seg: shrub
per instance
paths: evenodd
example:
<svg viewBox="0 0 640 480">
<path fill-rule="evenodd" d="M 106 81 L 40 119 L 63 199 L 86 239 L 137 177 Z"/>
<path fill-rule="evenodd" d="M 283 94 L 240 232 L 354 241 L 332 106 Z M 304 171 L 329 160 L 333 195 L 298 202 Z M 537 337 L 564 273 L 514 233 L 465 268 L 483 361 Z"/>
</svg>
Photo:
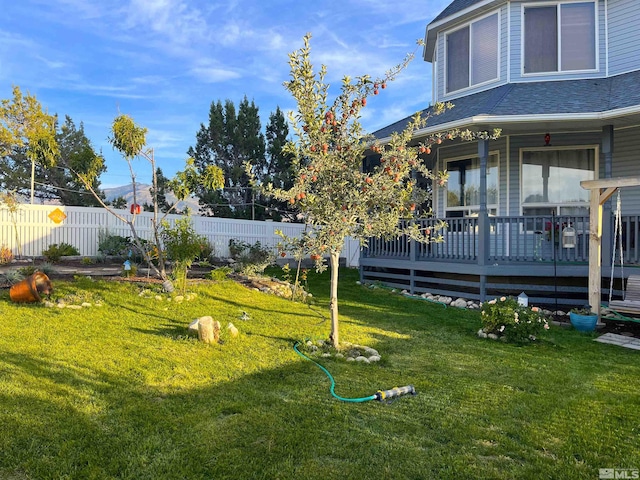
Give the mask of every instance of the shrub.
<svg viewBox="0 0 640 480">
<path fill-rule="evenodd" d="M 37 271 L 40 271 L 48 276 L 55 272 L 52 263 L 45 262 L 37 266 L 33 265 L 24 266 L 18 269 L 17 272 L 24 277 L 27 277 L 33 274 Z"/>
<path fill-rule="evenodd" d="M 161 235 L 164 245 L 164 249 L 168 259 L 174 261 L 173 275 L 177 288 L 183 292 L 186 290 L 187 273 L 193 262 L 200 255 L 203 250 L 203 245 L 208 244 L 208 240 L 204 237 L 197 234 L 189 218 L 185 217 L 176 221 L 172 228 L 166 220 L 162 225 L 163 229 Z"/>
<path fill-rule="evenodd" d="M 229 242 L 229 249 L 231 257 L 236 261 L 236 270 L 246 275 L 262 274 L 266 268 L 274 262 L 274 256 L 269 248 L 263 246 L 259 241 L 252 245 L 246 242 L 232 239 Z"/>
<path fill-rule="evenodd" d="M 228 275 L 232 272 L 232 269 L 228 267 L 221 267 L 213 269 L 212 269 L 210 273 L 209 274 L 210 279 L 216 281 L 222 281 L 226 279 Z"/>
<path fill-rule="evenodd" d="M 214 245 L 210 243 L 206 237 L 201 237 L 200 252 L 197 257 L 198 260 L 203 261 L 209 261 L 214 257 L 215 253 L 215 249 Z"/>
<path fill-rule="evenodd" d="M 64 242 L 60 244 L 54 244 L 50 245 L 48 249 L 44 250 L 42 253 L 48 262 L 55 263 L 59 261 L 62 256 L 74 256 L 80 254 L 78 250 L 73 246 Z"/>
<path fill-rule="evenodd" d="M 0 246 L 0 265 L 7 264 L 12 262 L 14 257 L 11 249 L 5 246 L 6 245 L 1 245 L 3 246 Z"/>
<path fill-rule="evenodd" d="M 110 235 L 107 230 L 100 230 L 98 233 L 98 251 L 104 255 L 122 256 L 126 256 L 132 248 L 132 246 L 130 238 L 117 235 Z"/>
<path fill-rule="evenodd" d="M 534 339 L 541 332 L 549 328 L 548 321 L 537 306 L 530 308 L 518 304 L 517 300 L 511 297 L 504 297 L 483 303 L 481 314 L 483 329 L 487 334 L 492 333 L 503 337 L 507 341 L 518 343 L 522 343 Z"/>
</svg>

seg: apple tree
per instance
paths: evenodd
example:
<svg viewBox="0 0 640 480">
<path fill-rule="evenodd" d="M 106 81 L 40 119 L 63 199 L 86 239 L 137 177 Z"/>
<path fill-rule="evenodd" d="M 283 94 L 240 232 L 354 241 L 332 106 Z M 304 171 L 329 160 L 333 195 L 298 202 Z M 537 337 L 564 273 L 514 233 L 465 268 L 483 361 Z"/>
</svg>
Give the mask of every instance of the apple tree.
<svg viewBox="0 0 640 480">
<path fill-rule="evenodd" d="M 310 239 L 307 243 L 310 255 L 318 270 L 324 269 L 324 257 L 328 255 L 331 269 L 330 298 L 331 331 L 329 338 L 334 347 L 339 348 L 338 309 L 338 273 L 339 259 L 346 237 L 358 239 L 363 247 L 372 237 L 390 239 L 403 235 L 415 242 L 442 241 L 437 231 L 424 232 L 417 223 L 409 221 L 428 193 L 417 186 L 414 172 L 441 183 L 446 182 L 446 173 L 430 171 L 417 157 L 434 143 L 457 138 L 471 140 L 481 135 L 488 136 L 500 134 L 474 133 L 469 131 L 451 130 L 432 136 L 420 144 L 413 139 L 414 132 L 424 127 L 429 117 L 416 114 L 403 131 L 393 134 L 386 145 L 381 145 L 364 133 L 360 117 L 370 98 L 382 93 L 414 57 L 410 55 L 380 78 L 374 79 L 367 75 L 352 78 L 345 76 L 342 81 L 340 92 L 330 101 L 329 86 L 325 81 L 326 67 L 322 65 L 319 72 L 315 73 L 310 57 L 310 34 L 306 34 L 302 48 L 289 54 L 290 80 L 284 84 L 297 103 L 297 109 L 288 115 L 296 137 L 283 149 L 292 156 L 295 174 L 294 185 L 289 189 L 277 188 L 272 185 L 261 185 L 265 192 L 297 209 L 311 229 Z M 367 151 L 380 154 L 380 163 L 370 171 L 363 171 L 363 160 Z M 451 104 L 437 104 L 432 111 L 437 114 L 451 108 Z"/>
</svg>

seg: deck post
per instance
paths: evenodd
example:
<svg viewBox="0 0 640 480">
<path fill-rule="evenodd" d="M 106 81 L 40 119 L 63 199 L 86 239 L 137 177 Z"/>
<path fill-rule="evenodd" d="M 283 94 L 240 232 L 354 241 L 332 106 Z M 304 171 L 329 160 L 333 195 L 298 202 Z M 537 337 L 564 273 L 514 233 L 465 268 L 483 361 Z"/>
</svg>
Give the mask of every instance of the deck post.
<svg viewBox="0 0 640 480">
<path fill-rule="evenodd" d="M 590 215 L 589 238 L 589 269 L 588 292 L 589 304 L 591 305 L 592 311 L 598 315 L 598 322 L 600 322 L 601 284 L 601 247 L 602 225 L 601 221 L 602 217 L 602 203 L 600 203 L 600 189 L 592 189 L 590 195 Z"/>
<path fill-rule="evenodd" d="M 589 302 L 592 307 L 592 311 L 598 315 L 598 320 L 600 323 L 600 311 L 602 274 L 601 255 L 602 221 L 602 206 L 619 188 L 636 186 L 640 186 L 640 176 L 630 177 L 613 178 L 598 180 L 592 180 L 580 181 L 581 188 L 590 189 L 590 214 L 589 237 Z"/>
<path fill-rule="evenodd" d="M 480 200 L 478 219 L 478 265 L 483 266 L 488 265 L 490 239 L 489 238 L 489 224 L 487 206 L 487 169 L 489 146 L 489 139 L 482 139 L 478 141 L 478 153 L 480 164 L 480 179 L 479 202 Z M 481 274 L 480 283 L 480 300 L 484 302 L 486 295 L 486 276 Z"/>
</svg>

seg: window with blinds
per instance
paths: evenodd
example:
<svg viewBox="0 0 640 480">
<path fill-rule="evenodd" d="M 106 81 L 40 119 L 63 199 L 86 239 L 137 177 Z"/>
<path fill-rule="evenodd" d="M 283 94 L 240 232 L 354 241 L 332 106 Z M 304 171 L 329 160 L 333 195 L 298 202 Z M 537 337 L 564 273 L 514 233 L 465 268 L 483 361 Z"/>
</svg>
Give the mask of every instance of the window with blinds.
<svg viewBox="0 0 640 480">
<path fill-rule="evenodd" d="M 559 3 L 554 5 L 525 7 L 524 12 L 524 63 L 523 70 L 525 74 L 534 73 L 564 72 L 596 69 L 596 15 L 594 2 L 573 2 L 571 3 Z"/>
<path fill-rule="evenodd" d="M 495 80 L 499 78 L 499 16 L 497 12 L 466 25 L 446 34 L 446 89 L 448 93 Z"/>
</svg>

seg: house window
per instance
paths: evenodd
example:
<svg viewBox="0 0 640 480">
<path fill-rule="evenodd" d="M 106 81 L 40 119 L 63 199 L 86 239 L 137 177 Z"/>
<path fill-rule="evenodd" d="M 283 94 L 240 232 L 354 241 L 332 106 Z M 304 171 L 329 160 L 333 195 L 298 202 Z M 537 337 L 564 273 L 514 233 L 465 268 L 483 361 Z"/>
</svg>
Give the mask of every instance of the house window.
<svg viewBox="0 0 640 480">
<path fill-rule="evenodd" d="M 447 93 L 494 80 L 498 78 L 498 12 L 471 23 L 446 35 L 446 87 Z"/>
<path fill-rule="evenodd" d="M 596 153 L 594 148 L 584 148 L 576 147 L 571 149 L 522 151 L 521 184 L 523 215 L 549 215 L 553 213 L 560 215 L 588 215 L 589 207 L 590 192 L 579 185 L 582 180 L 591 180 L 595 178 L 595 161 Z"/>
<path fill-rule="evenodd" d="M 450 160 L 446 162 L 446 168 L 449 174 L 449 178 L 446 187 L 446 217 L 467 216 L 479 213 L 480 203 L 480 158 L 469 158 Z M 487 168 L 487 206 L 490 213 L 496 214 L 498 202 L 498 154 L 493 154 L 488 157 Z"/>
<path fill-rule="evenodd" d="M 549 6 L 524 7 L 524 73 L 539 73 L 575 71 L 596 69 L 596 15 L 594 2 L 575 2 L 571 3 L 560 3 Z"/>
</svg>

